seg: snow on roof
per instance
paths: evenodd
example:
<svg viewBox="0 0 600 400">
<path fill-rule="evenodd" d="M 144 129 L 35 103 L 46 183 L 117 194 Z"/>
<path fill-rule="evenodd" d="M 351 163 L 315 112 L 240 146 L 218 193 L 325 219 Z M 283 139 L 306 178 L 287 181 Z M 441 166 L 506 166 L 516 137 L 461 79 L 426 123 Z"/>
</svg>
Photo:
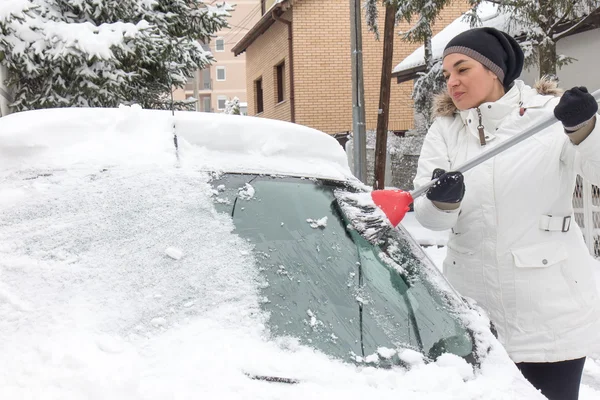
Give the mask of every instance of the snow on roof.
<svg viewBox="0 0 600 400">
<path fill-rule="evenodd" d="M 173 139 L 173 125 L 178 138 L 180 165 L 187 165 L 206 170 L 291 175 L 345 180 L 352 178 L 345 152 L 336 140 L 323 132 L 296 124 L 263 118 L 194 112 L 176 112 L 174 118 L 170 111 L 144 110 L 137 106 L 110 109 L 96 108 L 71 108 L 36 110 L 13 114 L 0 119 L 0 170 L 13 170 L 85 166 L 101 168 L 110 165 L 149 164 L 173 164 L 177 161 Z"/>
<path fill-rule="evenodd" d="M 444 49 L 447 43 L 453 38 L 459 34 L 471 28 L 470 23 L 464 19 L 464 14 L 452 22 L 432 38 L 432 54 L 434 60 L 441 58 Z M 501 30 L 506 30 L 506 16 L 499 13 L 497 5 L 490 2 L 484 1 L 476 11 L 482 23 L 482 26 L 490 27 L 494 27 Z M 393 71 L 394 75 L 410 69 L 424 65 L 424 46 L 421 46 L 396 66 Z"/>
</svg>

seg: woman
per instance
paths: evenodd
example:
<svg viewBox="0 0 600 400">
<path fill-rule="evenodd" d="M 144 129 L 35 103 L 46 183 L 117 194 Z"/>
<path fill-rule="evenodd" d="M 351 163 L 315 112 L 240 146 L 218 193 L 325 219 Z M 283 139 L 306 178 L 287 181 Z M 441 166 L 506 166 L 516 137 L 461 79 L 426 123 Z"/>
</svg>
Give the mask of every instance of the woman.
<svg viewBox="0 0 600 400">
<path fill-rule="evenodd" d="M 561 95 L 554 82 L 542 80 L 533 89 L 517 79 L 523 67 L 523 53 L 513 37 L 492 28 L 477 28 L 460 34 L 449 42 L 444 52 L 443 69 L 448 91 L 436 102 L 436 118 L 424 141 L 414 184 L 417 189 L 434 177 L 442 177 L 424 196 L 416 199 L 414 207 L 417 218 L 423 226 L 433 230 L 451 230 L 443 272 L 460 293 L 476 300 L 489 314 L 497 330 L 499 339 L 525 377 L 549 399 L 566 400 L 577 399 L 585 357 L 600 345 L 600 301 L 593 273 L 594 263 L 584 243 L 582 233 L 573 220 L 572 196 L 577 173 L 595 184 L 600 184 L 600 124 L 596 123 L 598 104 L 585 88 L 574 88 Z M 557 123 L 463 174 L 449 171 L 482 152 L 536 124 L 553 112 L 562 124 Z"/>
</svg>

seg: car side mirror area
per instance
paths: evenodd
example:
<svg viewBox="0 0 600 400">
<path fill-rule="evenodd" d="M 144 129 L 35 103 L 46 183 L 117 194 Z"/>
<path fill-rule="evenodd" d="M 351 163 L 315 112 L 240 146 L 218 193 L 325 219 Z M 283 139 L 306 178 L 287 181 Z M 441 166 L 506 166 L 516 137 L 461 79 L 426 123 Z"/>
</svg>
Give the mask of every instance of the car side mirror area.
<svg viewBox="0 0 600 400">
<path fill-rule="evenodd" d="M 472 349 L 473 339 L 470 334 L 466 333 L 462 335 L 455 335 L 445 338 L 443 338 L 434 343 L 427 353 L 428 358 L 435 361 L 444 353 L 449 353 L 457 355 L 460 355 L 461 351 L 467 348 Z M 476 365 L 478 364 L 475 358 L 473 350 L 467 354 L 462 356 L 469 364 Z"/>
</svg>

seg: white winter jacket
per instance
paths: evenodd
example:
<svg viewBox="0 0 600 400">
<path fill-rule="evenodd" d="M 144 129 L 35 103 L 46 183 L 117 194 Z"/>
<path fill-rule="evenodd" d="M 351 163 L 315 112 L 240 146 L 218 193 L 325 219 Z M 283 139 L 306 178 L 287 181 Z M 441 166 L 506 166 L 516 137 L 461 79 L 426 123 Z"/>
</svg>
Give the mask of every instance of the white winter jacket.
<svg viewBox="0 0 600 400">
<path fill-rule="evenodd" d="M 596 266 L 585 245 L 581 231 L 574 220 L 572 198 L 577 173 L 595 184 L 600 184 L 600 118 L 597 117 L 596 127 L 580 145 L 572 145 L 559 122 L 464 174 L 466 193 L 458 210 L 442 211 L 424 196 L 415 200 L 414 206 L 417 218 L 422 225 L 433 230 L 451 230 L 443 272 L 451 283 L 462 295 L 475 299 L 489 314 L 498 331 L 498 335 L 514 362 L 553 362 L 583 357 L 600 348 L 600 300 L 593 272 Z M 457 111 L 448 95 L 437 103 L 437 117 L 425 138 L 414 183 L 416 189 L 430 181 L 434 168 L 442 168 L 449 171 L 489 148 L 524 130 L 552 112 L 559 100 L 560 91 L 549 81 L 539 82 L 534 89 L 517 80 L 512 88 L 499 101 L 482 104 L 478 109 Z M 481 147 L 477 127 L 480 123 L 479 111 L 487 144 Z"/>
</svg>

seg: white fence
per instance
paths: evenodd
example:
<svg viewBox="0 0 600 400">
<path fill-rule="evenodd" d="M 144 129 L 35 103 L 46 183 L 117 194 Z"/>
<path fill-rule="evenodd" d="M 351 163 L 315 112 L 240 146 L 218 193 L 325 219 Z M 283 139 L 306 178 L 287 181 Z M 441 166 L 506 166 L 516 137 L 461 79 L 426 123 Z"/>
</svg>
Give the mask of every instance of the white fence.
<svg viewBox="0 0 600 400">
<path fill-rule="evenodd" d="M 575 190 L 573 198 L 573 203 L 575 219 L 583 232 L 586 243 L 591 254 L 600 259 L 600 188 L 591 184 L 578 176 Z"/>
</svg>

